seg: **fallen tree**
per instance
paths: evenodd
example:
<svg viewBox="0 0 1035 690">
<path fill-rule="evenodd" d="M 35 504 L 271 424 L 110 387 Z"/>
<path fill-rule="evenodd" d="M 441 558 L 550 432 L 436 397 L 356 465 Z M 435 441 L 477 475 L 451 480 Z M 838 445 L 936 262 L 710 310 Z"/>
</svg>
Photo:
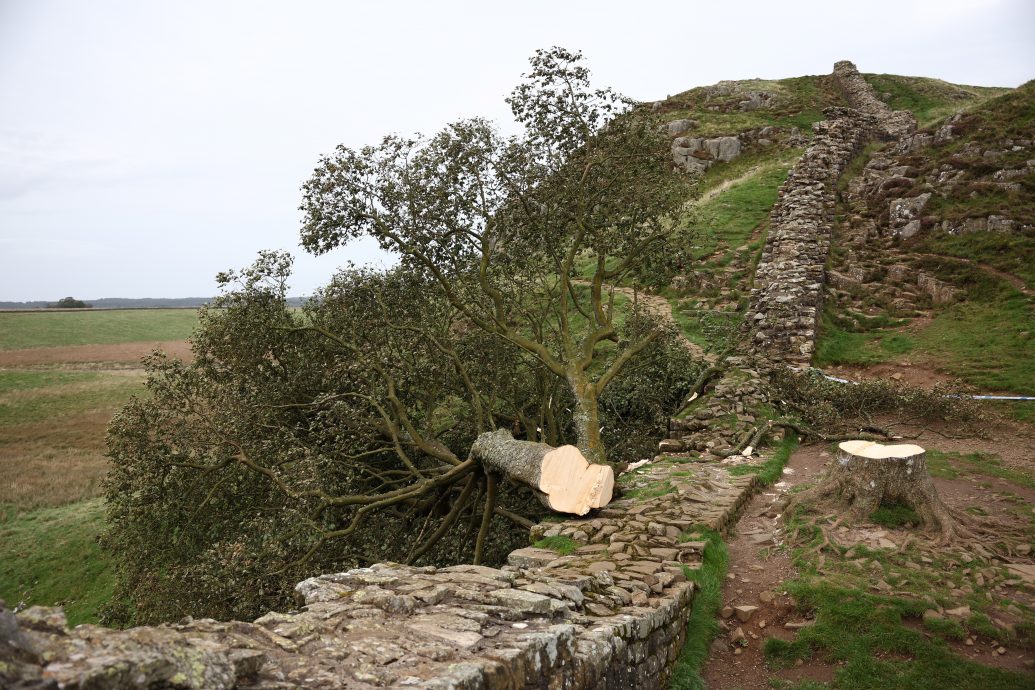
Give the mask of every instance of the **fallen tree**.
<svg viewBox="0 0 1035 690">
<path fill-rule="evenodd" d="M 252 268 L 219 276 L 227 293 L 203 311 L 190 364 L 156 357 L 148 363 L 151 398 L 132 402 L 113 420 L 108 439 L 114 466 L 107 485 L 111 550 L 119 563 L 117 600 L 132 604 L 113 622 L 152 622 L 190 615 L 245 617 L 282 606 L 290 585 L 311 574 L 387 560 L 429 564 L 492 563 L 527 542 L 528 526 L 548 510 L 580 514 L 608 503 L 616 466 L 642 447 L 682 396 L 695 370 L 670 327 L 625 298 L 612 286 L 664 275 L 681 250 L 672 241 L 689 190 L 685 178 L 672 174 L 668 140 L 659 131 L 656 115 L 607 89 L 592 89 L 580 55 L 557 48 L 535 53 L 531 71 L 508 100 L 524 134 L 507 138 L 482 118 L 454 123 L 432 137 L 390 137 L 358 151 L 341 146 L 322 160 L 303 189 L 303 247 L 316 254 L 367 236 L 399 258 L 391 270 L 345 269 L 298 311 L 285 303 L 291 257 L 265 251 Z M 608 457 L 616 442 L 626 452 Z"/>
</svg>

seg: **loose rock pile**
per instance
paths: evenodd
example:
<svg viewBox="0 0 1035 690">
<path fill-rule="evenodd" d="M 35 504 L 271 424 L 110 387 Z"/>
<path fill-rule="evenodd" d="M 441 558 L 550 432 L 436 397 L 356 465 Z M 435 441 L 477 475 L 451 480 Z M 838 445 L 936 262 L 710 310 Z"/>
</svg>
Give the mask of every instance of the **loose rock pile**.
<svg viewBox="0 0 1035 690">
<path fill-rule="evenodd" d="M 669 437 L 659 443 L 659 451 L 663 453 L 681 453 L 694 452 L 703 454 L 731 452 L 743 438 L 744 434 L 754 428 L 758 419 L 758 407 L 769 402 L 765 386 L 758 370 L 752 367 L 747 358 L 739 357 L 729 357 L 723 363 L 728 367 L 714 385 L 690 405 L 680 417 L 671 419 L 669 423 Z"/>
</svg>

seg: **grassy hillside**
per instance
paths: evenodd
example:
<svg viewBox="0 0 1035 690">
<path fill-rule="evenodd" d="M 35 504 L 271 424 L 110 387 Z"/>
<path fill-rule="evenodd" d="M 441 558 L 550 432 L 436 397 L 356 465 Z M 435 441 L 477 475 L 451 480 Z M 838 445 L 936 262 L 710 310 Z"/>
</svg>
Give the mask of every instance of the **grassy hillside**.
<svg viewBox="0 0 1035 690">
<path fill-rule="evenodd" d="M 64 605 L 70 623 L 97 622 L 97 608 L 112 595 L 113 582 L 106 554 L 101 550 L 97 540 L 104 527 L 104 506 L 99 496 L 108 465 L 104 443 L 106 427 L 113 414 L 132 395 L 144 394 L 144 375 L 137 360 L 99 364 L 68 361 L 54 363 L 49 356 L 38 363 L 0 369 L 0 597 L 10 605 Z M 70 345 L 106 345 L 130 342 L 155 342 L 186 339 L 198 321 L 195 310 L 116 311 L 0 314 L 0 350 L 29 350 Z"/>
<path fill-rule="evenodd" d="M 973 104 L 972 109 L 932 123 L 919 134 L 939 135 L 929 146 L 892 156 L 888 164 L 905 174 L 889 181 L 899 186 L 886 194 L 871 186 L 843 201 L 833 254 L 833 267 L 843 273 L 863 264 L 866 273 L 886 276 L 888 265 L 908 266 L 912 276 L 922 271 L 956 290 L 956 298 L 937 305 L 924 294 L 909 296 L 917 288 L 884 285 L 882 280 L 865 284 L 860 292 L 828 301 L 816 357 L 816 365 L 896 363 L 919 366 L 949 375 L 983 391 L 1035 394 L 1035 167 L 1028 165 L 1035 136 L 1035 81 L 990 99 L 986 98 L 1003 90 L 953 86 L 935 81 L 883 76 L 873 86 L 894 90 L 899 107 L 915 106 L 930 119 L 946 112 L 938 100 Z M 929 193 L 919 233 L 907 240 L 896 240 L 886 228 L 889 199 L 915 197 Z M 854 242 L 850 237 L 865 216 L 873 217 L 881 241 Z M 872 146 L 849 171 L 848 177 L 860 175 L 867 157 L 887 155 Z M 1008 407 L 1018 418 L 1035 420 L 1035 405 L 1019 404 Z M 895 307 L 894 294 L 904 295 L 916 309 Z M 1006 228 L 985 227 L 993 216 L 1013 224 Z M 979 223 L 971 229 L 961 229 L 963 223 Z"/>
<path fill-rule="evenodd" d="M 702 181 L 704 191 L 701 201 L 694 206 L 689 238 L 695 263 L 689 278 L 666 292 L 673 306 L 673 316 L 688 339 L 706 348 L 716 348 L 725 336 L 738 326 L 750 288 L 751 277 L 764 240 L 765 224 L 788 172 L 801 150 L 792 150 L 762 159 L 737 160 L 730 164 L 712 167 Z"/>
<path fill-rule="evenodd" d="M 667 119 L 690 118 L 698 121 L 699 125 L 694 131 L 694 136 L 708 136 L 731 133 L 768 126 L 795 126 L 807 130 L 812 123 L 823 119 L 822 109 L 831 105 L 845 105 L 830 75 L 800 77 L 776 80 L 750 80 L 721 82 L 717 85 L 696 88 L 671 96 L 662 102 L 661 111 Z M 764 92 L 773 96 L 769 107 L 748 111 L 741 110 L 739 104 L 753 92 Z"/>
<path fill-rule="evenodd" d="M 131 342 L 183 340 L 188 337 L 197 323 L 197 311 L 192 309 L 172 309 L 168 310 L 150 310 L 0 313 L 0 350 L 75 345 L 99 345 Z"/>
<path fill-rule="evenodd" d="M 926 126 L 959 110 L 972 108 L 978 104 L 1009 92 L 1009 88 L 958 85 L 930 78 L 880 74 L 865 74 L 864 77 L 879 95 L 883 96 L 890 107 L 896 110 L 908 110 L 915 115 L 921 127 Z"/>
<path fill-rule="evenodd" d="M 713 136 L 769 126 L 784 127 L 795 126 L 807 132 L 813 123 L 823 119 L 823 108 L 847 105 L 829 74 L 771 80 L 757 79 L 721 82 L 715 85 L 694 88 L 661 100 L 661 111 L 666 119 L 688 118 L 697 120 L 699 124 L 694 130 L 694 136 Z M 960 110 L 970 109 L 1011 90 L 1003 88 L 955 85 L 937 79 L 878 74 L 865 74 L 866 79 L 892 108 L 913 111 L 922 127 Z M 743 110 L 740 104 L 752 93 L 767 93 L 769 100 L 766 106 L 751 110 Z"/>
<path fill-rule="evenodd" d="M 92 499 L 59 507 L 19 513 L 9 508 L 0 515 L 0 596 L 9 606 L 24 605 L 63 605 L 70 625 L 97 622 L 96 612 L 111 596 L 114 584 L 112 569 L 98 542 L 98 536 L 104 528 L 104 507 L 101 499 Z"/>
</svg>

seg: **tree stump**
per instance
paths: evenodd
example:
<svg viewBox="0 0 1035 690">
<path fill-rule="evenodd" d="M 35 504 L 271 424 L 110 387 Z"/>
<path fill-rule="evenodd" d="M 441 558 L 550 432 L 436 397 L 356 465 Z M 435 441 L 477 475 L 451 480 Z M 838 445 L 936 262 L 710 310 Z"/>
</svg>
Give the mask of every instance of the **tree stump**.
<svg viewBox="0 0 1035 690">
<path fill-rule="evenodd" d="M 955 531 L 955 520 L 939 496 L 927 469 L 925 449 L 912 444 L 888 445 L 862 440 L 840 442 L 836 456 L 818 485 L 792 497 L 784 511 L 788 513 L 797 506 L 821 506 L 846 511 L 855 518 L 864 518 L 872 514 L 882 503 L 906 505 L 914 510 L 925 525 L 940 530 L 944 538 L 951 538 Z"/>
<path fill-rule="evenodd" d="M 605 506 L 611 501 L 614 484 L 614 472 L 609 465 L 589 463 L 575 446 L 567 445 L 555 448 L 546 444 L 515 440 L 508 430 L 502 429 L 481 434 L 471 447 L 471 457 L 482 463 L 486 468 L 528 485 L 544 505 L 554 511 L 582 515 L 591 509 Z"/>
</svg>

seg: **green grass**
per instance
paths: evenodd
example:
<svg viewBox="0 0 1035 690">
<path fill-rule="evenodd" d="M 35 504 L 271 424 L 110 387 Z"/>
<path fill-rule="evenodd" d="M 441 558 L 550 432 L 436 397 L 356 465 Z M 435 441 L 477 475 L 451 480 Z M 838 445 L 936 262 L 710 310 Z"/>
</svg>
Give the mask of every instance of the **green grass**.
<svg viewBox="0 0 1035 690">
<path fill-rule="evenodd" d="M 937 79 L 881 74 L 867 74 L 863 76 L 879 94 L 890 93 L 891 97 L 887 102 L 892 109 L 910 111 L 916 116 L 920 126 L 925 126 L 959 110 L 974 107 L 988 100 L 1009 92 L 1006 88 L 955 85 Z"/>
<path fill-rule="evenodd" d="M 749 474 L 756 474 L 762 486 L 770 486 L 779 480 L 782 475 L 782 471 L 798 443 L 797 435 L 792 432 L 788 431 L 786 435 L 770 458 L 763 463 L 756 465 L 736 465 L 728 468 L 729 473 L 734 476 Z"/>
<path fill-rule="evenodd" d="M 889 361 L 914 350 L 916 346 L 912 337 L 908 333 L 880 327 L 892 322 L 886 319 L 863 320 L 847 318 L 836 313 L 833 305 L 828 304 L 822 316 L 817 341 L 814 363 L 819 367 L 835 364 L 868 365 Z"/>
<path fill-rule="evenodd" d="M 945 452 L 934 450 L 928 450 L 926 455 L 929 473 L 935 477 L 951 479 L 964 475 L 996 477 L 1025 488 L 1035 488 L 1035 479 L 1031 474 L 1003 466 L 1001 459 L 994 455 L 983 453 L 975 453 L 963 454 L 955 452 Z"/>
<path fill-rule="evenodd" d="M 184 340 L 188 337 L 197 323 L 197 311 L 193 309 L 158 309 L 154 310 L 117 310 L 103 311 L 0 313 L 0 350 L 77 345 L 99 345 L 146 341 Z"/>
<path fill-rule="evenodd" d="M 533 547 L 551 550 L 563 556 L 572 554 L 580 545 L 569 537 L 558 535 L 556 536 L 546 537 L 533 543 Z"/>
<path fill-rule="evenodd" d="M 705 348 L 715 347 L 739 326 L 742 315 L 739 311 L 714 311 L 699 303 L 699 299 L 718 299 L 720 285 L 730 289 L 730 301 L 742 301 L 749 288 L 747 268 L 752 264 L 758 249 L 758 241 L 752 241 L 752 235 L 767 219 L 793 161 L 792 157 L 782 156 L 775 161 L 758 169 L 750 176 L 737 182 L 694 209 L 689 236 L 675 239 L 691 243 L 691 253 L 695 261 L 694 271 L 699 279 L 710 284 L 710 288 L 696 290 L 695 299 L 684 300 L 676 290 L 666 293 L 672 306 L 673 318 L 687 339 Z M 735 179 L 755 166 L 737 167 L 735 160 L 727 170 L 724 166 L 716 166 L 708 173 L 718 170 L 712 178 L 706 177 L 706 187 L 713 187 L 729 179 Z M 725 268 L 735 259 L 744 268 L 728 273 Z"/>
<path fill-rule="evenodd" d="M 939 231 L 931 233 L 920 241 L 916 246 L 917 251 L 947 255 L 990 265 L 997 269 L 1021 278 L 1028 287 L 1035 289 L 1035 231 L 1008 233 L 979 232 L 954 235 L 950 235 Z M 993 209 L 994 213 L 1000 209 Z"/>
<path fill-rule="evenodd" d="M 749 152 L 737 157 L 730 161 L 717 163 L 708 169 L 701 178 L 699 188 L 702 194 L 706 193 L 724 183 L 744 176 L 753 171 L 758 172 L 763 168 L 782 166 L 789 169 L 801 156 L 805 150 L 801 148 L 789 148 L 776 151 L 768 150 Z"/>
<path fill-rule="evenodd" d="M 51 420 L 65 419 L 72 415 L 101 410 L 112 410 L 120 406 L 133 394 L 143 393 L 142 376 L 107 372 L 83 372 L 0 370 L 0 429 L 12 425 Z"/>
<path fill-rule="evenodd" d="M 1012 291 L 1000 299 L 980 300 L 968 300 L 937 311 L 931 323 L 913 336 L 916 349 L 935 360 L 939 366 L 970 384 L 985 390 L 1012 391 L 1023 394 L 1035 394 L 1035 328 L 1035 301 Z M 1028 336 L 1021 335 L 1027 330 Z"/>
<path fill-rule="evenodd" d="M 729 134 L 770 125 L 782 127 L 795 126 L 808 132 L 812 123 L 823 119 L 822 108 L 832 105 L 844 105 L 840 96 L 833 87 L 828 77 L 806 76 L 776 80 L 755 79 L 730 82 L 733 92 L 724 96 L 709 92 L 708 87 L 698 87 L 669 98 L 663 104 L 665 118 L 671 120 L 687 117 L 698 121 L 698 127 L 690 132 L 694 136 L 710 136 Z M 775 96 L 769 107 L 747 112 L 739 111 L 738 104 L 751 91 L 765 91 Z M 709 109 L 717 104 L 724 112 L 716 112 Z"/>
<path fill-rule="evenodd" d="M 707 659 L 711 643 L 720 631 L 717 621 L 718 611 L 722 604 L 722 586 L 729 563 L 728 549 L 719 534 L 711 530 L 701 528 L 683 535 L 682 541 L 702 539 L 707 542 L 700 568 L 695 569 L 683 567 L 687 578 L 695 583 L 696 587 L 691 613 L 687 625 L 687 632 L 683 647 L 673 667 L 668 686 L 674 690 L 703 690 L 704 682 L 699 670 Z"/>
<path fill-rule="evenodd" d="M 777 198 L 779 189 L 787 177 L 792 162 L 786 161 L 760 169 L 758 173 L 731 186 L 720 194 L 697 207 L 692 227 L 695 232 L 694 259 L 701 259 L 722 248 L 733 249 L 745 243 L 757 227 L 766 220 Z"/>
<path fill-rule="evenodd" d="M 913 509 L 908 506 L 895 504 L 891 505 L 881 504 L 868 518 L 876 524 L 886 527 L 894 529 L 901 527 L 920 525 L 920 520 L 919 516 Z"/>
<path fill-rule="evenodd" d="M 913 546 L 891 551 L 859 544 L 849 547 L 825 544 L 819 528 L 799 513 L 787 517 L 787 531 L 797 545 L 790 554 L 800 576 L 784 585 L 802 617 L 813 619 L 813 624 L 800 630 L 792 641 L 769 638 L 762 647 L 771 668 L 784 668 L 798 661 L 817 659 L 834 667 L 833 687 L 852 690 L 933 690 L 937 688 L 1032 688 L 1031 676 L 987 667 L 955 654 L 947 642 L 958 642 L 972 633 L 1015 649 L 1031 646 L 1032 610 L 1020 601 L 1013 602 L 1023 609 L 1016 633 L 993 623 L 989 615 L 1007 605 L 989 572 L 998 567 L 966 551 L 952 548 L 930 551 Z M 954 477 L 968 468 L 1001 477 L 1003 468 L 992 456 L 963 456 L 931 452 L 927 456 L 933 476 Z M 873 515 L 876 521 L 892 528 L 919 521 L 913 512 L 894 506 L 883 506 Z M 973 613 L 965 619 L 941 618 L 922 620 L 926 609 L 948 609 L 968 605 Z M 876 593 L 878 580 L 896 594 Z M 1030 506 L 1018 498 L 1018 503 L 1030 516 Z M 1012 477 L 1020 483 L 1032 481 L 1028 476 Z M 821 561 L 818 549 L 823 546 L 825 552 Z"/>
<path fill-rule="evenodd" d="M 769 638 L 762 647 L 769 663 L 775 666 L 791 665 L 796 659 L 808 660 L 817 657 L 836 665 L 834 686 L 842 690 L 941 690 L 945 688 L 978 688 L 1019 689 L 1032 687 L 1032 676 L 986 667 L 955 655 L 940 636 L 956 639 L 959 632 L 954 625 L 932 631 L 940 635 L 931 637 L 903 623 L 909 620 L 919 622 L 926 605 L 921 601 L 874 595 L 856 589 L 804 578 L 788 583 L 788 590 L 795 599 L 799 611 L 815 615 L 815 624 L 800 630 L 792 642 Z"/>
<path fill-rule="evenodd" d="M 23 603 L 27 605 L 63 605 L 70 625 L 97 622 L 97 611 L 111 596 L 113 588 L 113 573 L 107 557 L 96 540 L 104 527 L 104 506 L 100 498 L 74 504 L 18 514 L 8 507 L 0 506 L 0 597 L 11 607 Z"/>
<path fill-rule="evenodd" d="M 95 381 L 103 375 L 97 372 L 87 372 L 67 371 L 54 369 L 46 370 L 14 369 L 10 370 L 0 370 L 0 396 L 9 393 L 29 391 L 37 391 L 55 386 Z"/>
</svg>

